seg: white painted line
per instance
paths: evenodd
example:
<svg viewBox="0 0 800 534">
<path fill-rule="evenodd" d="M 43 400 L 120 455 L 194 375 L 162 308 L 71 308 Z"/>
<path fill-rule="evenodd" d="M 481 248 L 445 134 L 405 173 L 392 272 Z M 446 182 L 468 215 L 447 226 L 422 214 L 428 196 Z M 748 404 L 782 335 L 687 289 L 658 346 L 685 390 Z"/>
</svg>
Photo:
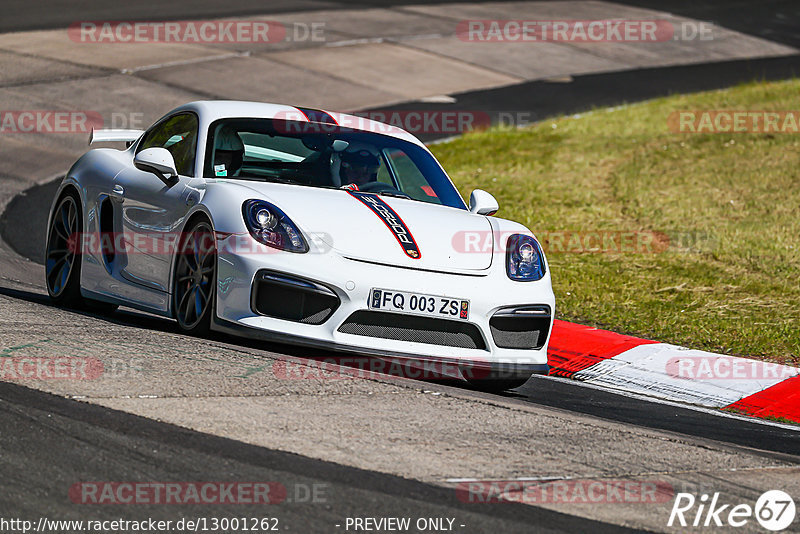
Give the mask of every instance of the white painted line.
<svg viewBox="0 0 800 534">
<path fill-rule="evenodd" d="M 324 47 L 330 48 L 352 46 L 366 44 L 376 44 L 381 43 L 385 41 L 385 39 L 381 37 L 375 38 L 363 38 L 346 40 L 330 42 L 325 44 Z"/>
<path fill-rule="evenodd" d="M 435 33 L 431 34 L 425 34 L 409 35 L 388 37 L 384 39 L 390 41 L 394 41 L 398 42 L 419 40 L 434 39 L 439 39 L 450 36 L 445 34 L 439 33 Z"/>
<path fill-rule="evenodd" d="M 457 102 L 456 98 L 448 95 L 436 95 L 432 96 L 424 97 L 418 100 L 419 102 L 430 103 L 437 103 L 452 104 Z"/>
<path fill-rule="evenodd" d="M 576 479 L 581 480 L 588 477 L 561 477 L 551 476 L 549 477 L 512 477 L 500 479 L 480 478 L 447 478 L 443 480 L 446 482 L 451 482 L 455 483 L 464 482 L 485 482 L 489 480 L 501 480 L 511 482 L 546 482 L 552 480 L 567 480 Z M 597 477 L 589 477 L 592 478 L 599 478 Z"/>
<path fill-rule="evenodd" d="M 407 41 L 438 39 L 447 36 L 444 34 L 435 33 L 433 34 L 418 34 L 380 37 L 371 37 L 359 38 L 328 42 L 323 46 L 328 48 L 368 44 L 378 44 L 386 42 L 391 43 L 401 43 Z"/>
</svg>

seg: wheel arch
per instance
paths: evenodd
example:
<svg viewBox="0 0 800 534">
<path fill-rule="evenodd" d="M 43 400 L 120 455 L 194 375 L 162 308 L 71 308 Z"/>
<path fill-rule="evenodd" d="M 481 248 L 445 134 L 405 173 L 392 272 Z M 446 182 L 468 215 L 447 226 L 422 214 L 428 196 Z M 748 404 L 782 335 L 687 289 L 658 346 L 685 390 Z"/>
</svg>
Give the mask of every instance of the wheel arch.
<svg viewBox="0 0 800 534">
<path fill-rule="evenodd" d="M 56 193 L 53 198 L 48 214 L 48 218 L 47 222 L 48 228 L 52 221 L 53 211 L 58 204 L 70 191 L 74 192 L 77 196 L 81 205 L 82 212 L 86 201 L 85 200 L 82 194 L 81 189 L 77 182 L 72 177 L 66 176 L 62 181 Z"/>
</svg>

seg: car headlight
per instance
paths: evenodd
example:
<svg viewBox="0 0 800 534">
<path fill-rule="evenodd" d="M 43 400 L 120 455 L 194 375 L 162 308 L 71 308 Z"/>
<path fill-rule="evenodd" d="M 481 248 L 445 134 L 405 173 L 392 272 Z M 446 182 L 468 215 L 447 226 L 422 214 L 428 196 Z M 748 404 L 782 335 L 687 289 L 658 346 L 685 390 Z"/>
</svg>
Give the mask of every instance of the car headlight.
<svg viewBox="0 0 800 534">
<path fill-rule="evenodd" d="M 545 273 L 545 269 L 542 251 L 537 241 L 531 236 L 520 234 L 514 234 L 508 238 L 506 258 L 507 273 L 510 279 L 517 281 L 535 281 L 541 279 Z"/>
<path fill-rule="evenodd" d="M 301 233 L 297 227 L 285 213 L 271 203 L 261 200 L 248 200 L 243 205 L 243 216 L 249 232 L 254 239 L 268 246 L 289 252 L 302 253 L 308 252 L 309 248 Z"/>
</svg>

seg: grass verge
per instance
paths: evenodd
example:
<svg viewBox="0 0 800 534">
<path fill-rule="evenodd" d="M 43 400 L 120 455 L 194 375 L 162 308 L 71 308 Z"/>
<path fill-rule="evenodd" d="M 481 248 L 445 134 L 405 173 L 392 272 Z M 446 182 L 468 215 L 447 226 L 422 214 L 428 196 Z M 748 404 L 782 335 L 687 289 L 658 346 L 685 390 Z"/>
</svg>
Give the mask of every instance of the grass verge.
<svg viewBox="0 0 800 534">
<path fill-rule="evenodd" d="M 759 133 L 673 133 L 666 122 L 672 112 L 691 110 L 797 110 L 800 80 L 769 83 L 754 83 L 720 91 L 663 98 L 633 105 L 548 120 L 525 129 L 495 129 L 474 133 L 431 147 L 466 198 L 474 187 L 488 190 L 500 200 L 499 216 L 524 223 L 539 237 L 548 255 L 560 318 L 670 343 L 797 366 L 800 360 L 800 133 Z"/>
</svg>

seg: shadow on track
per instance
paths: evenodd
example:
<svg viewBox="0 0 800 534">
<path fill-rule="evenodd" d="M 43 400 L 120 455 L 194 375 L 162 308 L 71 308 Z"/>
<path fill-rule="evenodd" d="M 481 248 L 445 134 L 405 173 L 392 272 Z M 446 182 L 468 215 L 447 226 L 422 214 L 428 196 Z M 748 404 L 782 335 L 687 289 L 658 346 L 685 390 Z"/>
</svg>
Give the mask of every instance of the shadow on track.
<svg viewBox="0 0 800 534">
<path fill-rule="evenodd" d="M 298 364 L 297 368 L 291 371 L 298 374 L 293 378 L 307 378 L 311 379 L 357 377 L 383 379 L 406 379 L 421 380 L 428 383 L 472 389 L 467 383 L 435 374 L 436 368 L 423 372 L 411 367 L 400 361 L 386 360 L 367 355 L 357 355 L 346 353 L 236 336 L 218 332 L 212 332 L 202 339 L 234 348 L 238 347 L 252 349 L 262 354 L 265 359 L 278 359 Z M 163 317 L 126 308 L 122 308 L 111 314 L 98 313 L 91 310 L 62 308 L 53 304 L 47 295 L 33 291 L 5 287 L 0 284 L 0 295 L 66 311 L 122 327 L 133 327 L 185 336 L 178 328 L 176 321 Z M 350 372 L 338 370 L 338 366 L 350 368 Z"/>
<path fill-rule="evenodd" d="M 177 520 L 183 517 L 278 517 L 284 529 L 300 532 L 332 532 L 348 517 L 452 517 L 470 532 L 628 532 L 632 530 L 518 503 L 487 504 L 461 501 L 454 490 L 260 447 L 171 425 L 91 404 L 74 401 L 14 384 L 0 382 L 0 427 L 14 431 L 0 433 L 0 448 L 3 452 L 4 475 L 0 483 L 0 515 L 36 519 L 44 511 L 61 519 L 147 519 Z M 181 506 L 108 504 L 99 505 L 73 503 L 70 488 L 81 481 L 136 482 L 277 482 L 287 489 L 287 500 L 279 504 L 257 505 L 227 505 L 185 504 Z M 316 501 L 297 499 L 314 485 L 321 489 Z"/>
</svg>

